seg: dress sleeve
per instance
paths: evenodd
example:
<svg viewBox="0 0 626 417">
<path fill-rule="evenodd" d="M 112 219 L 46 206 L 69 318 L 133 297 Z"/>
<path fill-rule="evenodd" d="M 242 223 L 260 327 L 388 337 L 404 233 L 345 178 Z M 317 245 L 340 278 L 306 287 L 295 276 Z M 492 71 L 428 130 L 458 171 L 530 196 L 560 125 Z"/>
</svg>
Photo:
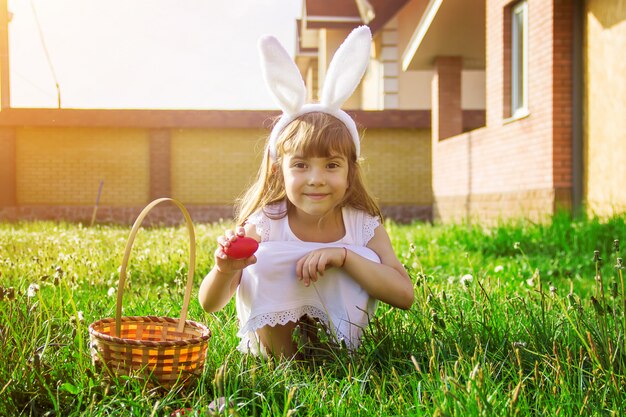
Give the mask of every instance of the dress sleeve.
<svg viewBox="0 0 626 417">
<path fill-rule="evenodd" d="M 379 217 L 366 214 L 365 213 L 363 221 L 363 244 L 365 247 L 374 235 L 375 230 L 380 224 Z"/>
<path fill-rule="evenodd" d="M 255 212 L 248 218 L 247 223 L 255 225 L 256 230 L 257 234 L 261 237 L 261 242 L 269 241 L 270 231 L 270 220 L 264 213 L 262 209 L 260 209 Z"/>
</svg>

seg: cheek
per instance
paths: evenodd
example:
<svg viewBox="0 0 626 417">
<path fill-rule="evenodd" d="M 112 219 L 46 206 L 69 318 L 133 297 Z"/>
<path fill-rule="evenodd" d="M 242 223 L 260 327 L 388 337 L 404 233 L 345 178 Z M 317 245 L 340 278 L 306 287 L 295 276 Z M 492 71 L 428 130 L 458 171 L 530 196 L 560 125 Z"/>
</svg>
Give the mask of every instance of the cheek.
<svg viewBox="0 0 626 417">
<path fill-rule="evenodd" d="M 286 191 L 288 192 L 295 187 L 297 187 L 297 179 L 291 175 L 287 175 L 283 174 L 283 180 Z"/>
</svg>

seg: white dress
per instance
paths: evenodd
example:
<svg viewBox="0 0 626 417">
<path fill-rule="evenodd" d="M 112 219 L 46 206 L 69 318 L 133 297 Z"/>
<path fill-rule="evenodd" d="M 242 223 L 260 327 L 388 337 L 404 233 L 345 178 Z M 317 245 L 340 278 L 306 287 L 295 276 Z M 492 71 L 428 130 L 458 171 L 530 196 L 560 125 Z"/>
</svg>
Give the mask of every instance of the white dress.
<svg viewBox="0 0 626 417">
<path fill-rule="evenodd" d="M 350 350 L 359 346 L 362 333 L 376 309 L 377 302 L 341 268 L 328 268 L 322 277 L 307 287 L 296 277 L 295 266 L 297 261 L 312 250 L 327 247 L 344 247 L 374 262 L 381 262 L 377 254 L 365 246 L 374 235 L 374 231 L 380 223 L 378 218 L 356 209 L 344 207 L 342 211 L 346 234 L 340 241 L 329 243 L 307 242 L 298 239 L 290 229 L 287 216 L 276 220 L 270 219 L 260 210 L 249 218 L 248 222 L 254 224 L 262 240 L 256 253 L 257 263 L 244 269 L 236 295 L 236 305 L 240 328 L 238 335 L 241 339 L 238 350 L 258 355 L 262 349 L 255 331 L 267 325 L 274 326 L 298 321 L 305 314 L 323 322 L 337 343 L 343 341 Z M 279 212 L 285 209 L 285 203 L 268 207 Z"/>
</svg>

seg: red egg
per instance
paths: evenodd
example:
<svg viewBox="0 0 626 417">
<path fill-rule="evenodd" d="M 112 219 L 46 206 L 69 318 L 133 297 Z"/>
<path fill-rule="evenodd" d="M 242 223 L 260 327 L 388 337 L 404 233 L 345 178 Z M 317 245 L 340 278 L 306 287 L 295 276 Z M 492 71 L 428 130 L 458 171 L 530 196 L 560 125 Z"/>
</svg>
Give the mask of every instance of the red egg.
<svg viewBox="0 0 626 417">
<path fill-rule="evenodd" d="M 251 256 L 255 253 L 258 248 L 258 243 L 255 239 L 248 237 L 238 237 L 235 241 L 231 242 L 229 246 L 223 248 L 225 254 L 232 258 L 237 259 L 245 259 Z"/>
</svg>

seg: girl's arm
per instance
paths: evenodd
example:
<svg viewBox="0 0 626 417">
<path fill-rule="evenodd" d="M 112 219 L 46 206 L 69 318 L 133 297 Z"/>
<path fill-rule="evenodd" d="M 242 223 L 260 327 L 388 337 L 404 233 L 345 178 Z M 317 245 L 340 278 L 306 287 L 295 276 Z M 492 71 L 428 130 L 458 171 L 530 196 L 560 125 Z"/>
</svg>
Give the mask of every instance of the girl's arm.
<svg viewBox="0 0 626 417">
<path fill-rule="evenodd" d="M 404 309 L 409 309 L 414 302 L 414 291 L 413 284 L 407 272 L 394 253 L 389 236 L 383 225 L 379 225 L 375 230 L 375 234 L 366 246 L 373 250 L 380 257 L 381 263 L 373 262 L 352 252 L 348 251 L 344 266 L 347 272 L 373 297 L 390 305 Z"/>
<path fill-rule="evenodd" d="M 342 248 L 327 248 L 314 251 L 299 260 L 296 266 L 298 277 L 303 280 L 305 285 L 309 285 L 309 281 L 317 281 L 318 275 L 323 275 L 326 266 L 343 267 L 350 276 L 372 297 L 398 308 L 406 309 L 410 308 L 414 300 L 413 284 L 407 272 L 394 253 L 389 236 L 383 226 L 379 225 L 375 230 L 374 235 L 366 246 L 373 250 L 380 257 L 381 263 L 371 261 L 349 250 Z"/>
<path fill-rule="evenodd" d="M 231 230 L 227 230 L 224 235 L 218 238 L 218 246 L 214 254 L 215 265 L 209 273 L 203 280 L 200 286 L 198 297 L 200 303 L 205 311 L 210 312 L 214 312 L 223 308 L 230 300 L 234 294 L 239 284 L 241 277 L 243 268 L 256 263 L 256 258 L 254 255 L 246 259 L 234 259 L 229 257 L 224 253 L 223 248 L 236 240 L 238 236 L 243 237 L 248 233 L 248 236 L 258 239 L 255 228 L 252 224 L 251 227 L 239 228 L 236 233 Z"/>
</svg>

